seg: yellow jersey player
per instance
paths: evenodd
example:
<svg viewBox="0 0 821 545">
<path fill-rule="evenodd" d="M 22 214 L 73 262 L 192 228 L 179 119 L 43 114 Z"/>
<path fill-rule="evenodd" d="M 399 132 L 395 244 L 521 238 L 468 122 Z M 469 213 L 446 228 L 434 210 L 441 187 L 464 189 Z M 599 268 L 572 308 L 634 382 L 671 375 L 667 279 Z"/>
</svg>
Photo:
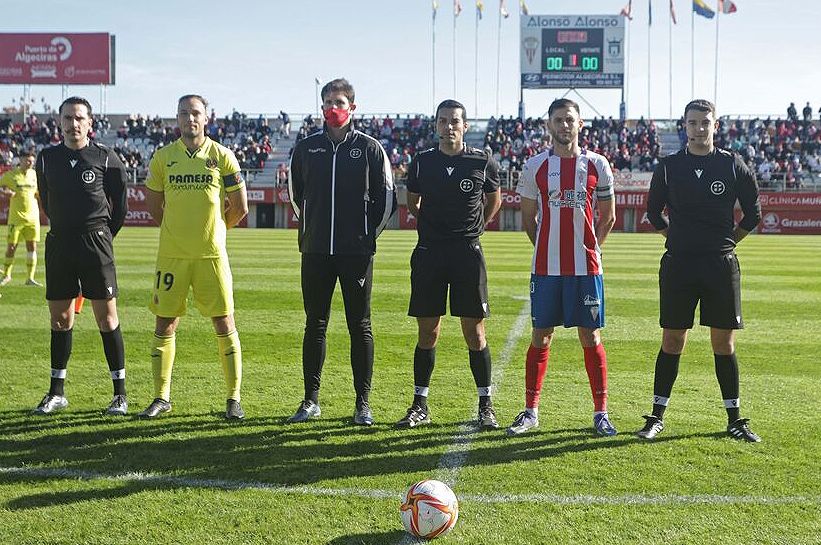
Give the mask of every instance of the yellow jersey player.
<svg viewBox="0 0 821 545">
<path fill-rule="evenodd" d="M 171 410 L 170 394 L 171 376 L 175 355 L 175 333 L 181 316 L 185 314 L 187 296 L 191 287 L 196 306 L 203 315 L 211 318 L 216 332 L 220 357 L 227 389 L 226 418 L 230 420 L 243 419 L 244 413 L 240 404 L 242 365 L 240 341 L 235 327 L 232 277 L 226 250 L 226 229 L 237 225 L 248 212 L 246 192 L 238 161 L 231 151 L 205 136 L 208 102 L 200 95 L 185 95 L 178 100 L 177 118 L 182 137 L 155 153 L 149 165 L 147 203 L 149 211 L 160 226 L 160 238 L 150 308 L 157 318 L 151 353 L 156 399 L 139 415 L 144 418 L 153 418 Z"/>
<path fill-rule="evenodd" d="M 39 206 L 37 200 L 37 177 L 34 169 L 35 155 L 33 151 L 26 151 L 21 154 L 19 167 L 13 169 L 5 173 L 0 180 L 0 192 L 7 194 L 10 198 L 8 216 L 8 229 L 7 246 L 0 286 L 4 286 L 11 281 L 11 273 L 17 246 L 21 238 L 25 240 L 27 252 L 26 261 L 28 274 L 26 285 L 41 286 L 34 278 L 37 260 L 36 248 L 40 238 Z"/>
</svg>

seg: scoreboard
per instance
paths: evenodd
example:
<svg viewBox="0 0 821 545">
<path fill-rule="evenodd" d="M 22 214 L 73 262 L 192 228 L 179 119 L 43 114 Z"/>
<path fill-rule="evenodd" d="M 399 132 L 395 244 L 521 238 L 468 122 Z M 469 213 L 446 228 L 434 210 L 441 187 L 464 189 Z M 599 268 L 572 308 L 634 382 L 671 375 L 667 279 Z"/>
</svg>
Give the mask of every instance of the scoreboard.
<svg viewBox="0 0 821 545">
<path fill-rule="evenodd" d="M 624 21 L 622 16 L 616 15 L 522 15 L 521 20 L 521 87 L 531 89 L 562 88 L 622 88 L 624 81 Z"/>
</svg>

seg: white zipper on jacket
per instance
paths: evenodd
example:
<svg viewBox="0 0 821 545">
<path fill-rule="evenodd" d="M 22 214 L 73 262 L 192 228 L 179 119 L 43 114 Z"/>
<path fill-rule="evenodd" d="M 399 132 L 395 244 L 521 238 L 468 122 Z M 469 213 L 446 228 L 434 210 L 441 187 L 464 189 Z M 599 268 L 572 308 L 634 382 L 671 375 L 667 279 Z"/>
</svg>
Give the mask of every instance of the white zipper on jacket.
<svg viewBox="0 0 821 545">
<path fill-rule="evenodd" d="M 334 235 L 335 213 L 335 184 L 336 162 L 338 148 L 344 140 L 336 144 L 332 143 L 333 152 L 332 167 L 331 190 L 331 206 L 330 229 L 330 244 L 329 251 L 330 255 L 334 255 Z"/>
</svg>

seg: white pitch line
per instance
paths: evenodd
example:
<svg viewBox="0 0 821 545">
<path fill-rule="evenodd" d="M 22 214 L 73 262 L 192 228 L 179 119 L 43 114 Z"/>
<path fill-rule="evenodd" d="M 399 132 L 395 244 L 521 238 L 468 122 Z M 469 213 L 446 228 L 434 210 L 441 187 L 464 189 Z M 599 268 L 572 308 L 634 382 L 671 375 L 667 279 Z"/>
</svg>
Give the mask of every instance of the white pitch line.
<svg viewBox="0 0 821 545">
<path fill-rule="evenodd" d="M 471 443 L 478 431 L 474 422 L 470 421 L 460 426 L 451 444 L 441 457 L 437 469 L 437 479 L 453 488 L 458 480 L 461 470 L 467 459 Z M 516 344 L 525 331 L 530 315 L 530 302 L 528 297 L 510 331 L 497 361 L 493 363 L 492 378 L 491 382 L 495 390 L 500 385 L 504 375 L 504 368 L 511 358 Z M 407 533 L 395 545 L 411 545 L 425 542 Z M 461 499 L 470 501 L 469 497 L 460 494 Z"/>
<path fill-rule="evenodd" d="M 437 470 L 437 479 L 447 484 L 452 488 L 456 483 L 462 468 L 467 459 L 470 445 L 477 433 L 477 429 L 474 422 L 470 421 L 460 426 L 460 427 L 452 443 L 440 459 Z M 513 351 L 519 339 L 525 331 L 530 317 L 529 299 L 523 306 L 516 320 L 510 330 L 504 346 L 496 362 L 494 362 L 492 374 L 492 383 L 495 391 L 503 380 L 505 366 L 509 363 L 513 355 Z"/>
<path fill-rule="evenodd" d="M 250 490 L 282 495 L 301 495 L 317 497 L 351 497 L 365 499 L 401 500 L 402 492 L 379 489 L 315 487 L 307 485 L 287 486 L 255 481 L 235 481 L 219 479 L 199 479 L 138 472 L 110 474 L 58 468 L 0 467 L 0 476 L 15 476 L 25 478 L 56 478 L 89 481 L 112 481 L 126 483 L 144 483 L 152 485 L 215 490 Z M 532 504 L 555 505 L 693 505 L 697 504 L 718 505 L 738 504 L 759 505 L 821 504 L 821 496 L 790 496 L 693 494 L 689 495 L 667 494 L 650 495 L 632 494 L 611 496 L 540 494 L 466 494 L 460 494 L 460 500 L 477 504 Z"/>
</svg>

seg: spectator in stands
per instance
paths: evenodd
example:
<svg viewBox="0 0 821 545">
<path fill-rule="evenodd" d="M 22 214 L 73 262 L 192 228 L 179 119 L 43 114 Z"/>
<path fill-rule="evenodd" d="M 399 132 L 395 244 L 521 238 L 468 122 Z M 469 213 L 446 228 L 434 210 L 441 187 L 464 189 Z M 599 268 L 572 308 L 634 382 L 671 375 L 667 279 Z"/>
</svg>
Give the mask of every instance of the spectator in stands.
<svg viewBox="0 0 821 545">
<path fill-rule="evenodd" d="M 798 121 L 797 112 L 794 102 L 791 102 L 787 110 L 787 114 L 789 122 L 790 121 Z"/>
<path fill-rule="evenodd" d="M 287 139 L 290 138 L 291 123 L 289 115 L 284 111 L 280 110 L 280 119 L 281 123 L 279 131 L 280 131 L 280 136 Z"/>
<path fill-rule="evenodd" d="M 811 119 L 813 111 L 811 106 L 810 105 L 809 101 L 808 101 L 802 111 L 803 119 L 806 125 L 808 123 L 812 120 Z"/>
</svg>

